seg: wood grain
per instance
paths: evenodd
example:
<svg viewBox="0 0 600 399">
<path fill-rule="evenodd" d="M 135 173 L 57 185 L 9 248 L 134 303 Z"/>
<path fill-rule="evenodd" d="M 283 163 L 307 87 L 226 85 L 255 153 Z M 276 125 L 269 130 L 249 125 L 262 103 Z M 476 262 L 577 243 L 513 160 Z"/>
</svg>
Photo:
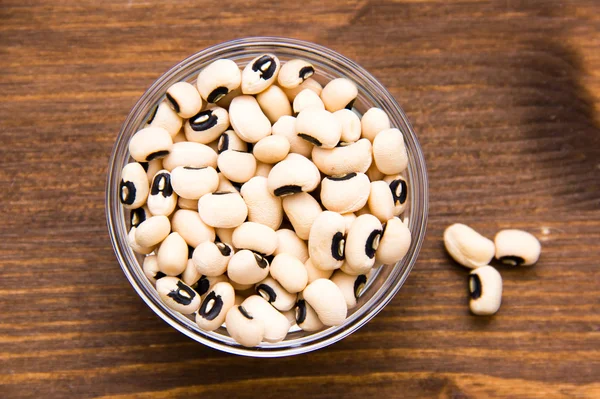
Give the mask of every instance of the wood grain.
<svg viewBox="0 0 600 399">
<path fill-rule="evenodd" d="M 597 1 L 449 0 L 260 2 L 234 1 L 216 3 L 179 1 L 3 0 L 0 6 L 0 129 L 3 141 L 0 151 L 0 352 L 0 396 L 4 398 L 117 397 L 169 398 L 174 397 L 281 397 L 526 398 L 600 398 L 600 146 L 600 5 Z M 431 213 L 427 238 L 415 269 L 396 298 L 366 327 L 339 343 L 315 353 L 283 359 L 261 360 L 230 356 L 202 346 L 182 336 L 155 316 L 128 285 L 113 255 L 105 225 L 103 196 L 108 157 L 120 125 L 141 93 L 170 66 L 194 52 L 221 41 L 253 35 L 278 35 L 304 39 L 328 46 L 359 62 L 386 85 L 405 109 L 420 138 L 429 166 Z M 445 226 L 461 220 L 489 236 L 504 227 L 524 228 L 541 238 L 544 253 L 538 265 L 527 270 L 500 269 L 505 282 L 502 310 L 493 318 L 478 318 L 468 314 L 465 272 L 446 256 L 440 237 Z"/>
</svg>

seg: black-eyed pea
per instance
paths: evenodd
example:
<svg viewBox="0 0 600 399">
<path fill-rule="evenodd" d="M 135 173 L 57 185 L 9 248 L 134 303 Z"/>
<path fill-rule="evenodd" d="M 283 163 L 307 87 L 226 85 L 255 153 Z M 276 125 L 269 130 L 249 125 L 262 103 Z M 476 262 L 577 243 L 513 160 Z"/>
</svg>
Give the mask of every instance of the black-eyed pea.
<svg viewBox="0 0 600 399">
<path fill-rule="evenodd" d="M 275 123 L 281 117 L 285 115 L 289 116 L 292 115 L 292 108 L 285 94 L 281 88 L 275 85 L 272 85 L 257 95 L 256 99 L 264 113 L 269 119 L 271 123 Z"/>
<path fill-rule="evenodd" d="M 241 72 L 238 66 L 234 61 L 226 59 L 219 59 L 206 66 L 199 74 L 196 83 L 200 95 L 209 103 L 216 103 L 230 92 L 240 87 L 241 81 Z"/>
<path fill-rule="evenodd" d="M 309 89 L 313 91 L 320 96 L 323 88 L 321 84 L 313 78 L 307 78 L 304 82 L 297 86 L 293 88 L 282 88 L 291 104 L 297 95 L 305 89 Z"/>
<path fill-rule="evenodd" d="M 219 183 L 219 179 L 218 174 L 214 168 L 208 167 L 199 168 L 186 166 L 180 166 L 173 169 L 171 173 L 171 183 L 174 191 L 180 197 L 197 200 L 204 195 L 216 191 Z"/>
<path fill-rule="evenodd" d="M 342 132 L 341 136 L 340 141 L 347 144 L 353 143 L 359 140 L 361 136 L 361 123 L 360 119 L 357 114 L 350 110 L 344 108 L 340 110 L 334 112 L 333 114 L 338 120 L 342 126 Z"/>
<path fill-rule="evenodd" d="M 147 200 L 148 208 L 153 215 L 162 215 L 169 216 L 176 208 L 178 196 L 174 191 L 171 182 L 171 175 L 169 171 L 165 170 L 160 170 L 154 177 L 150 188 L 150 192 Z"/>
<path fill-rule="evenodd" d="M 132 157 L 139 162 L 147 162 L 167 156 L 170 152 L 173 146 L 172 139 L 168 131 L 160 127 L 147 127 L 135 133 L 129 143 L 129 151 Z"/>
<path fill-rule="evenodd" d="M 402 214 L 405 210 L 408 204 L 408 185 L 405 179 L 401 174 L 390 176 L 385 176 L 383 180 L 389 185 L 394 201 L 394 216 L 398 216 Z"/>
<path fill-rule="evenodd" d="M 344 219 L 340 214 L 329 211 L 324 211 L 315 219 L 310 230 L 308 245 L 309 253 L 311 261 L 316 268 L 327 270 L 332 270 L 340 268 L 344 260 L 344 256 L 346 240 L 345 234 L 346 232 Z"/>
<path fill-rule="evenodd" d="M 241 87 L 239 87 L 231 91 L 217 102 L 217 105 L 223 108 L 228 109 L 233 99 L 241 95 L 242 95 Z"/>
<path fill-rule="evenodd" d="M 278 239 L 278 246 L 273 254 L 277 256 L 277 255 L 286 253 L 294 257 L 303 263 L 307 261 L 309 257 L 308 252 L 308 248 L 306 242 L 300 238 L 298 236 L 293 230 L 287 229 L 281 229 L 276 231 Z"/>
<path fill-rule="evenodd" d="M 229 126 L 229 115 L 226 109 L 216 106 L 211 106 L 206 109 L 198 112 L 187 120 L 184 126 L 185 135 L 188 141 L 192 142 L 196 142 L 204 144 L 208 144 L 218 139 L 221 134 L 226 131 Z"/>
<path fill-rule="evenodd" d="M 233 182 L 244 183 L 251 179 L 254 175 L 256 170 L 256 159 L 253 154 L 234 150 L 228 150 L 219 154 L 217 164 L 220 171 L 226 178 Z"/>
<path fill-rule="evenodd" d="M 267 256 L 273 254 L 273 253 L 277 247 L 278 241 L 277 235 L 273 229 L 265 225 L 254 222 L 244 222 L 234 230 L 232 238 L 234 247 L 240 249 L 247 249 Z"/>
<path fill-rule="evenodd" d="M 270 172 L 273 167 L 273 164 L 268 164 L 261 162 L 257 162 L 257 164 L 255 173 L 255 177 L 261 177 L 268 178 L 268 176 Z"/>
<path fill-rule="evenodd" d="M 267 180 L 268 187 L 270 193 L 278 197 L 286 196 L 303 192 L 311 192 L 320 184 L 320 173 L 317 167 L 308 159 L 298 154 L 290 153 L 284 160 L 278 163 L 272 168 Z"/>
<path fill-rule="evenodd" d="M 206 224 L 200 217 L 199 213 L 195 210 L 179 209 L 173 215 L 171 219 L 172 231 L 179 233 L 189 246 L 195 248 L 202 243 L 207 241 L 211 242 L 215 240 L 215 232 L 214 228 Z M 195 201 L 197 210 L 198 201 Z"/>
<path fill-rule="evenodd" d="M 275 256 L 270 265 L 270 275 L 288 292 L 294 294 L 302 291 L 308 283 L 308 274 L 304 265 L 304 263 L 294 256 L 288 253 L 282 253 Z"/>
<path fill-rule="evenodd" d="M 401 260 L 407 253 L 410 247 L 411 241 L 411 230 L 399 218 L 395 217 L 388 220 L 384 226 L 382 235 L 376 253 L 376 262 L 392 265 Z"/>
<path fill-rule="evenodd" d="M 530 266 L 535 264 L 539 259 L 541 252 L 541 245 L 537 238 L 526 231 L 514 229 L 506 229 L 497 233 L 494 239 L 495 247 L 495 257 L 502 263 L 512 266 Z"/>
<path fill-rule="evenodd" d="M 203 242 L 196 247 L 193 253 L 192 260 L 198 273 L 208 276 L 218 276 L 223 274 L 226 272 L 229 261 L 234 253 L 233 247 L 221 242 L 210 242 Z"/>
<path fill-rule="evenodd" d="M 309 107 L 301 111 L 296 118 L 296 134 L 303 139 L 318 147 L 327 148 L 334 148 L 340 141 L 342 130 L 342 125 L 338 120 L 331 112 L 314 107 Z"/>
<path fill-rule="evenodd" d="M 456 223 L 445 229 L 443 237 L 445 246 L 447 251 L 455 261 L 464 266 L 470 268 L 476 268 L 488 265 L 493 258 L 495 253 L 495 247 L 494 242 L 483 236 L 467 225 Z"/>
<path fill-rule="evenodd" d="M 351 226 L 347 234 L 345 250 L 345 259 L 349 267 L 356 270 L 361 270 L 370 269 L 375 264 L 375 254 L 379 244 L 382 232 L 382 224 L 375 216 L 368 214 L 364 214 L 357 217 Z"/>
<path fill-rule="evenodd" d="M 259 223 L 269 227 L 274 230 L 280 227 L 283 217 L 282 199 L 275 196 L 269 192 L 267 181 L 267 177 L 255 176 L 242 185 L 240 192 L 248 209 L 248 221 Z"/>
<path fill-rule="evenodd" d="M 399 129 L 394 128 L 384 130 L 378 133 L 373 142 L 373 152 L 374 162 L 378 170 L 387 175 L 394 175 L 402 172 L 407 168 L 408 162 L 408 158 L 403 135 Z"/>
<path fill-rule="evenodd" d="M 314 309 L 322 323 L 327 326 L 334 326 L 342 324 L 346 318 L 347 314 L 347 308 L 346 301 L 342 292 L 337 285 L 330 280 L 326 279 L 318 279 L 309 284 L 302 292 L 303 299 Z"/>
<path fill-rule="evenodd" d="M 346 231 L 348 231 L 349 230 L 352 223 L 353 223 L 357 216 L 353 213 L 345 213 L 341 215 L 344 217 L 346 225 Z"/>
<path fill-rule="evenodd" d="M 316 280 L 321 278 L 326 279 L 330 278 L 334 271 L 335 270 L 323 270 L 318 268 L 314 266 L 311 259 L 309 257 L 304 264 L 307 271 L 308 280 L 308 284 L 309 284 Z"/>
<path fill-rule="evenodd" d="M 260 254 L 247 250 L 238 250 L 232 257 L 229 262 L 227 269 L 227 274 L 230 280 L 240 284 L 255 284 L 267 277 L 269 272 L 269 262 Z"/>
<path fill-rule="evenodd" d="M 203 105 L 201 96 L 196 88 L 192 84 L 185 82 L 178 82 L 167 88 L 166 97 L 167 102 L 178 115 L 183 118 L 189 118 L 199 112 Z"/>
<path fill-rule="evenodd" d="M 342 175 L 355 172 L 364 173 L 368 171 L 372 163 L 372 147 L 369 141 L 365 139 L 361 139 L 356 142 L 345 146 L 340 146 L 330 149 L 325 149 L 321 147 L 314 146 L 312 152 L 312 160 L 321 172 L 330 176 Z"/>
<path fill-rule="evenodd" d="M 265 325 L 263 319 L 257 319 L 240 304 L 232 307 L 227 313 L 225 321 L 227 330 L 230 336 L 239 344 L 246 347 L 253 347 L 259 345 L 263 340 L 265 332 Z"/>
<path fill-rule="evenodd" d="M 132 249 L 136 253 L 144 255 L 148 255 L 154 251 L 156 246 L 155 245 L 147 246 L 143 246 L 137 243 L 136 238 L 136 232 L 137 228 L 132 227 L 128 234 L 127 240 L 128 244 Z"/>
<path fill-rule="evenodd" d="M 217 236 L 219 241 L 228 245 L 235 249 L 233 246 L 233 239 L 232 239 L 234 228 L 215 228 L 216 236 Z"/>
<path fill-rule="evenodd" d="M 501 304 L 502 292 L 502 278 L 499 272 L 491 266 L 482 266 L 471 271 L 469 278 L 470 309 L 473 314 L 478 315 L 494 315 L 499 309 Z"/>
<path fill-rule="evenodd" d="M 130 227 L 132 228 L 136 228 L 143 222 L 148 218 L 150 218 L 152 215 L 147 206 L 146 206 L 130 210 Z"/>
<path fill-rule="evenodd" d="M 339 213 L 349 213 L 357 211 L 365 205 L 370 197 L 370 192 L 371 184 L 367 176 L 363 173 L 357 173 L 353 172 L 348 174 L 340 176 L 327 176 L 322 180 L 321 185 L 320 197 L 323 205 L 328 210 Z M 384 184 L 387 189 L 387 184 Z"/>
<path fill-rule="evenodd" d="M 379 108 L 373 107 L 366 111 L 363 115 L 361 119 L 361 123 L 362 137 L 367 139 L 373 142 L 377 134 L 383 130 L 390 129 L 390 121 L 388 116 L 383 110 Z"/>
<path fill-rule="evenodd" d="M 388 183 L 381 181 L 375 181 L 370 183 L 370 191 L 367 204 L 373 215 L 377 217 L 379 221 L 383 223 L 392 218 L 394 215 L 395 206 L 393 194 L 389 187 Z"/>
<path fill-rule="evenodd" d="M 203 299 L 202 303 L 196 314 L 195 321 L 199 327 L 206 331 L 213 331 L 222 325 L 226 318 L 228 311 L 234 306 L 235 294 L 233 287 L 228 282 L 222 282 L 214 285 L 214 286 Z"/>
<path fill-rule="evenodd" d="M 352 309 L 356 307 L 358 298 L 359 298 L 367 282 L 367 277 L 365 274 L 355 275 L 349 275 L 338 269 L 331 278 L 331 281 L 339 287 L 344 297 L 348 309 Z"/>
<path fill-rule="evenodd" d="M 219 154 L 225 151 L 230 150 L 234 150 L 246 152 L 248 149 L 248 145 L 236 134 L 234 130 L 227 130 L 221 134 L 218 141 L 218 145 L 217 149 Z"/>
<path fill-rule="evenodd" d="M 168 101 L 162 101 L 156 108 L 148 123 L 150 127 L 156 127 L 161 128 L 167 131 L 172 138 L 173 138 L 178 134 L 181 129 L 183 122 L 182 118 L 175 112 L 167 102 Z"/>
<path fill-rule="evenodd" d="M 188 248 L 187 244 L 180 234 L 173 232 L 167 236 L 161 244 L 160 248 L 157 255 L 157 260 L 159 268 L 163 273 L 169 276 L 177 276 L 183 272 L 187 266 L 188 254 Z"/>
<path fill-rule="evenodd" d="M 291 89 L 299 86 L 309 78 L 315 74 L 315 67 L 306 60 L 298 59 L 293 59 L 286 62 L 280 69 L 277 81 L 280 86 L 284 88 Z"/>
<path fill-rule="evenodd" d="M 201 303 L 200 295 L 189 286 L 179 279 L 180 278 L 167 276 L 156 281 L 156 289 L 162 301 L 170 308 L 183 314 L 191 314 L 197 311 Z"/>
<path fill-rule="evenodd" d="M 331 112 L 334 112 L 344 108 L 351 110 L 358 94 L 358 90 L 355 84 L 351 80 L 344 78 L 338 78 L 330 81 L 326 84 L 321 93 L 321 98 L 327 110 Z"/>
<path fill-rule="evenodd" d="M 171 231 L 171 225 L 168 217 L 163 215 L 156 216 L 152 216 L 147 219 L 136 227 L 135 233 L 135 242 L 142 247 L 146 247 L 146 248 L 155 246 L 164 240 L 168 236 Z"/>
<path fill-rule="evenodd" d="M 321 206 L 316 199 L 307 193 L 300 193 L 290 196 L 284 197 L 282 203 L 284 211 L 298 236 L 303 240 L 308 240 L 311 228 L 315 220 L 322 212 Z"/>
<path fill-rule="evenodd" d="M 223 282 L 230 282 L 226 275 L 212 276 L 208 276 L 202 275 L 196 283 L 190 286 L 202 297 L 205 297 L 210 290 L 217 284 Z"/>
<path fill-rule="evenodd" d="M 241 89 L 244 94 L 256 94 L 265 90 L 275 82 L 281 65 L 279 60 L 274 54 L 264 54 L 251 60 L 244 69 L 242 73 Z"/>
<path fill-rule="evenodd" d="M 192 260 L 193 259 L 187 259 L 186 267 L 181 275 L 181 279 L 186 285 L 192 286 L 198 282 L 202 276 L 202 274 L 198 272 Z"/>
<path fill-rule="evenodd" d="M 321 330 L 325 326 L 320 320 L 317 314 L 313 308 L 303 299 L 299 299 L 296 304 L 295 309 L 295 320 L 298 327 L 305 331 L 310 332 Z"/>
<path fill-rule="evenodd" d="M 241 307 L 245 309 L 249 315 L 263 322 L 265 327 L 264 336 L 264 340 L 268 342 L 274 343 L 282 341 L 286 336 L 289 330 L 289 323 L 286 317 L 282 314 L 259 295 L 252 295 L 244 300 Z"/>
<path fill-rule="evenodd" d="M 199 214 L 203 221 L 210 226 L 215 227 L 233 228 L 239 226 L 246 220 L 248 213 L 248 209 L 241 196 L 238 192 L 218 192 L 203 195 L 200 199 L 198 205 Z"/>
<path fill-rule="evenodd" d="M 163 160 L 163 168 L 170 171 L 179 166 L 201 167 L 205 167 L 209 166 L 215 168 L 217 167 L 217 156 L 216 152 L 206 145 L 200 143 L 190 142 L 187 141 L 173 144 L 171 151 Z"/>
<path fill-rule="evenodd" d="M 149 162 L 145 162 L 141 164 L 146 172 L 147 179 L 149 184 L 150 185 L 155 174 L 159 171 L 163 169 L 163 159 L 156 159 Z"/>
<path fill-rule="evenodd" d="M 256 284 L 255 289 L 256 293 L 262 297 L 279 311 L 286 311 L 293 308 L 298 295 L 287 292 L 281 284 L 271 277 L 268 277 Z"/>
<path fill-rule="evenodd" d="M 155 281 L 167 275 L 161 272 L 158 266 L 157 259 L 156 255 L 150 255 L 145 257 L 143 262 L 142 269 L 144 274 L 148 279 L 148 280 L 154 284 L 157 282 Z"/>
<path fill-rule="evenodd" d="M 290 150 L 290 143 L 285 137 L 278 135 L 271 135 L 262 139 L 254 145 L 253 150 L 254 155 L 258 161 L 269 164 L 274 164 L 281 161 L 286 158 Z"/>
<path fill-rule="evenodd" d="M 311 156 L 313 145 L 305 140 L 297 136 L 296 131 L 296 118 L 292 116 L 282 116 L 272 127 L 272 134 L 275 136 L 284 136 L 290 144 L 290 152 L 299 154 L 308 158 Z"/>
<path fill-rule="evenodd" d="M 293 101 L 292 107 L 294 114 L 298 114 L 304 110 L 310 108 L 325 110 L 325 107 L 320 97 L 314 91 L 309 89 L 305 89 L 296 95 Z"/>
<path fill-rule="evenodd" d="M 119 187 L 120 194 L 119 197 L 121 202 L 126 209 L 135 209 L 141 207 L 146 201 L 149 192 L 149 188 L 147 176 L 143 166 L 140 163 L 134 162 L 126 165 L 123 169 L 121 175 L 121 181 Z"/>
<path fill-rule="evenodd" d="M 243 95 L 233 99 L 229 108 L 229 117 L 231 125 L 241 139 L 249 143 L 256 143 L 261 139 L 271 134 L 271 123 L 261 109 L 259 104 L 253 96 Z"/>
</svg>

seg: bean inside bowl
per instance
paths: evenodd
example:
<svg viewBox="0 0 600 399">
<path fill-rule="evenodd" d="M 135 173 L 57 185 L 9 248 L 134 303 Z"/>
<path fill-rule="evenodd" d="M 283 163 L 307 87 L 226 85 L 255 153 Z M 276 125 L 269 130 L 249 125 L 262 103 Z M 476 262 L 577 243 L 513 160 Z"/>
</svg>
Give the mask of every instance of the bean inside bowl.
<svg viewBox="0 0 600 399">
<path fill-rule="evenodd" d="M 275 357 L 299 354 L 322 348 L 342 339 L 355 331 L 371 319 L 389 302 L 402 286 L 415 263 L 425 235 L 428 208 L 427 175 L 423 155 L 416 136 L 402 109 L 388 91 L 369 73 L 356 63 L 329 49 L 312 43 L 291 39 L 268 37 L 254 37 L 226 42 L 200 51 L 172 68 L 158 79 L 141 97 L 130 112 L 118 136 L 110 158 L 106 190 L 106 212 L 109 231 L 115 254 L 126 276 L 139 295 L 155 313 L 180 332 L 201 343 L 226 352 L 242 355 L 260 357 Z M 355 82 L 359 94 L 353 105 L 355 111 L 361 114 L 372 107 L 378 107 L 387 113 L 392 127 L 396 127 L 403 133 L 408 157 L 408 168 L 404 173 L 410 188 L 409 203 L 403 215 L 412 235 L 411 246 L 406 256 L 398 263 L 391 265 L 383 265 L 374 271 L 355 308 L 350 310 L 343 324 L 311 333 L 293 327 L 284 340 L 277 343 L 262 343 L 256 347 L 248 348 L 239 345 L 230 337 L 223 326 L 212 332 L 202 331 L 192 319 L 170 309 L 162 302 L 153 285 L 142 272 L 143 256 L 137 254 L 128 246 L 129 211 L 124 209 L 119 199 L 119 184 L 123 167 L 131 161 L 127 146 L 133 135 L 144 126 L 151 117 L 155 108 L 165 97 L 166 90 L 174 83 L 182 81 L 193 83 L 201 70 L 216 59 L 224 58 L 233 60 L 242 68 L 252 59 L 264 53 L 273 53 L 283 62 L 297 58 L 307 60 L 314 66 L 316 71 L 313 77 L 323 85 L 334 78 L 343 77 Z"/>
</svg>

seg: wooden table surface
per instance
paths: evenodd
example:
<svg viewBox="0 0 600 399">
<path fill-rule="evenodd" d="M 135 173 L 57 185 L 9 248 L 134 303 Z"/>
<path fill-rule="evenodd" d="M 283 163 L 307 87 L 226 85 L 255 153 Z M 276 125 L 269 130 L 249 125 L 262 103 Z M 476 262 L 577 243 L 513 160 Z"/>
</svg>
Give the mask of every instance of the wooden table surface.
<svg viewBox="0 0 600 399">
<path fill-rule="evenodd" d="M 249 1 L 194 2 L 188 1 L 2 0 L 0 4 L 0 185 L 0 398 L 172 397 L 303 398 L 369 397 L 390 398 L 545 398 L 600 398 L 600 5 L 599 1 L 463 0 L 253 2 Z M 417 264 L 400 293 L 373 321 L 345 340 L 315 353 L 282 359 L 251 359 L 220 353 L 185 338 L 157 317 L 138 297 L 125 278 L 113 254 L 106 227 L 103 200 L 108 157 L 121 124 L 143 91 L 171 66 L 192 53 L 222 41 L 253 35 L 275 35 L 299 38 L 325 45 L 357 61 L 386 85 L 403 106 L 418 133 L 428 163 L 431 205 L 427 238 Z M 442 230 L 452 222 L 465 222 L 491 238 L 500 228 L 523 228 L 535 234 L 544 246 L 540 262 L 530 269 L 501 269 L 505 291 L 501 311 L 491 319 L 469 315 L 465 271 L 443 252 Z"/>
</svg>

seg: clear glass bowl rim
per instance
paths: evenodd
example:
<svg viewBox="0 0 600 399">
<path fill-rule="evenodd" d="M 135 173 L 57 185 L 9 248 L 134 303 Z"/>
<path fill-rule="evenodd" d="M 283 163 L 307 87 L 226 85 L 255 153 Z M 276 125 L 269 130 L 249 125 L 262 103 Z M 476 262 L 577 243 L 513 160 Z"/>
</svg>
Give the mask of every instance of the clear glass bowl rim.
<svg viewBox="0 0 600 399">
<path fill-rule="evenodd" d="M 122 270 L 137 293 L 156 314 L 175 329 L 196 341 L 215 349 L 234 354 L 255 357 L 280 357 L 305 353 L 328 346 L 346 337 L 364 325 L 385 307 L 403 285 L 417 260 L 425 235 L 428 216 L 428 179 L 424 157 L 416 135 L 401 107 L 383 85 L 361 66 L 332 50 L 320 45 L 296 39 L 277 37 L 250 37 L 224 42 L 204 49 L 183 60 L 158 78 L 138 100 L 128 115 L 120 130 L 111 153 L 107 175 L 105 200 L 107 223 L 112 246 Z M 412 235 L 412 244 L 406 257 L 395 265 L 386 280 L 376 293 L 340 326 L 330 328 L 303 338 L 297 343 L 288 346 L 285 341 L 277 345 L 270 345 L 266 347 L 248 348 L 225 342 L 219 338 L 220 334 L 205 332 L 193 329 L 185 317 L 167 308 L 148 287 L 149 283 L 145 277 L 132 267 L 139 268 L 133 252 L 127 245 L 123 208 L 118 200 L 117 186 L 129 139 L 152 107 L 166 90 L 167 84 L 180 80 L 194 70 L 198 70 L 201 64 L 217 58 L 227 58 L 239 54 L 257 54 L 267 52 L 277 53 L 278 50 L 301 52 L 320 59 L 343 71 L 345 75 L 359 84 L 359 89 L 365 85 L 368 97 L 379 99 L 371 105 L 384 109 L 389 115 L 392 125 L 398 127 L 403 132 L 409 156 L 409 179 L 411 187 L 411 218 L 409 225 Z"/>
</svg>

